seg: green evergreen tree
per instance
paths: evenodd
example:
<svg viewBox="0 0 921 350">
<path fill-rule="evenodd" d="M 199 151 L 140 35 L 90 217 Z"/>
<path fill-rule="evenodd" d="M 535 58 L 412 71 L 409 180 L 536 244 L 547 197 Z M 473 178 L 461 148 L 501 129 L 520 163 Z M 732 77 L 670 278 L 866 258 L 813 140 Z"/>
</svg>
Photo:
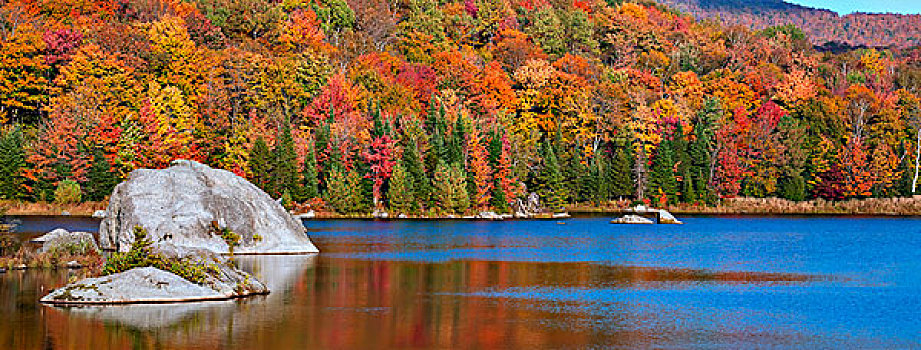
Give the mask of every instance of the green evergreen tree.
<svg viewBox="0 0 921 350">
<path fill-rule="evenodd" d="M 319 185 L 317 166 L 316 153 L 313 145 L 309 145 L 307 148 L 307 152 L 303 166 L 303 171 L 302 175 L 303 183 L 303 196 L 302 200 L 307 200 L 319 197 Z"/>
<path fill-rule="evenodd" d="M 782 177 L 779 182 L 779 191 L 781 197 L 792 201 L 801 201 L 805 200 L 806 193 L 805 192 L 805 179 L 799 174 L 793 174 Z"/>
<path fill-rule="evenodd" d="M 563 185 L 563 178 L 557 158 L 553 148 L 549 140 L 546 140 L 542 145 L 541 154 L 543 163 L 537 178 L 537 192 L 540 197 L 544 207 L 554 212 L 560 211 L 563 206 L 563 200 L 560 195 Z"/>
<path fill-rule="evenodd" d="M 456 121 L 451 139 L 448 148 L 448 153 L 446 159 L 449 163 L 462 163 L 464 162 L 466 139 L 466 122 L 463 117 L 458 117 Z"/>
<path fill-rule="evenodd" d="M 96 148 L 93 152 L 93 161 L 90 168 L 87 173 L 87 182 L 85 185 L 85 194 L 84 199 L 91 201 L 99 201 L 104 200 L 107 196 L 111 194 L 118 182 L 117 178 L 112 170 L 112 165 L 104 155 L 102 149 Z"/>
<path fill-rule="evenodd" d="M 412 177 L 407 170 L 402 161 L 395 165 L 389 181 L 390 183 L 387 194 L 391 214 L 405 214 L 410 212 L 416 205 L 416 200 Z"/>
<path fill-rule="evenodd" d="M 274 187 L 275 195 L 279 195 L 285 192 L 289 193 L 293 200 L 300 201 L 304 200 L 303 195 L 302 180 L 297 162 L 297 158 L 290 123 L 286 121 L 283 125 L 277 138 L 275 147 L 273 151 L 273 163 L 272 171 L 273 179 L 275 183 Z"/>
<path fill-rule="evenodd" d="M 437 166 L 435 171 L 434 182 L 435 187 L 434 196 L 440 208 L 445 212 L 455 214 L 462 214 L 469 208 L 470 204 L 465 173 L 462 165 L 458 163 L 447 165 L 442 163 Z"/>
<path fill-rule="evenodd" d="M 421 209 L 420 204 L 427 203 L 431 200 L 432 184 L 426 174 L 425 169 L 420 158 L 415 141 L 409 140 L 404 148 L 402 158 L 402 162 L 411 180 L 415 200 L 412 205 L 412 209 L 416 210 Z"/>
<path fill-rule="evenodd" d="M 632 168 L 633 160 L 625 147 L 619 147 L 617 151 L 614 153 L 613 162 L 608 172 L 609 176 L 608 181 L 611 191 L 605 198 L 609 199 L 634 196 L 634 187 L 633 172 Z"/>
<path fill-rule="evenodd" d="M 367 211 L 367 206 L 363 200 L 362 179 L 358 172 L 353 169 L 347 170 L 339 164 L 334 164 L 331 169 L 326 197 L 327 202 L 340 214 L 355 214 Z"/>
<path fill-rule="evenodd" d="M 19 127 L 15 126 L 5 131 L 0 138 L 0 196 L 5 199 L 17 199 L 22 198 L 24 181 L 22 170 L 26 165 L 26 161 L 22 133 Z"/>
<path fill-rule="evenodd" d="M 900 176 L 894 185 L 894 189 L 895 195 L 903 197 L 910 197 L 913 195 L 911 187 L 914 175 L 914 168 L 913 159 L 910 154 L 906 154 L 905 146 L 900 146 L 898 154 L 904 154 L 899 165 Z"/>
<path fill-rule="evenodd" d="M 652 159 L 652 164 L 649 171 L 648 194 L 651 199 L 658 199 L 659 193 L 665 193 L 668 197 L 670 204 L 675 201 L 678 190 L 678 186 L 674 171 L 674 165 L 673 148 L 671 140 L 665 140 L 658 147 L 656 156 Z"/>
<path fill-rule="evenodd" d="M 695 187 L 696 182 L 691 173 L 689 168 L 685 168 L 682 174 L 681 189 L 681 193 L 680 200 L 685 203 L 693 203 L 698 201 L 698 196 Z"/>
<path fill-rule="evenodd" d="M 248 165 L 250 170 L 250 181 L 265 192 L 271 195 L 275 192 L 272 179 L 272 153 L 264 140 L 260 136 L 255 142 L 249 153 Z"/>
</svg>

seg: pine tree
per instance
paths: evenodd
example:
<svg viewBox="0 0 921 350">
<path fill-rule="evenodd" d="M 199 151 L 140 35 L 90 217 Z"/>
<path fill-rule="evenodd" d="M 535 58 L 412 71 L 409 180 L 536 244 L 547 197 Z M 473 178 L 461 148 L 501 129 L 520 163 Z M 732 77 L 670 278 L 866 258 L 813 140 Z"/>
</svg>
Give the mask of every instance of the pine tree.
<svg viewBox="0 0 921 350">
<path fill-rule="evenodd" d="M 84 199 L 91 201 L 101 201 L 107 196 L 111 194 L 118 181 L 112 169 L 111 164 L 105 156 L 100 148 L 96 148 L 93 152 L 93 162 L 87 174 L 87 182 L 84 187 L 85 191 Z"/>
<path fill-rule="evenodd" d="M 338 164 L 334 164 L 331 169 L 326 196 L 327 202 L 338 212 L 342 214 L 354 214 L 366 211 L 367 206 L 363 198 L 362 179 L 358 172 L 353 169 L 348 170 Z"/>
<path fill-rule="evenodd" d="M 390 184 L 387 195 L 389 202 L 389 208 L 393 214 L 405 214 L 410 212 L 416 204 L 415 192 L 413 186 L 413 181 L 412 177 L 407 170 L 402 161 L 400 161 L 395 166 L 391 175 Z"/>
<path fill-rule="evenodd" d="M 22 170 L 26 165 L 26 161 L 21 130 L 18 126 L 6 130 L 0 138 L 0 196 L 5 199 L 17 199 L 22 197 L 24 180 Z"/>
<path fill-rule="evenodd" d="M 693 203 L 698 201 L 698 197 L 696 191 L 694 187 L 695 183 L 695 179 L 693 178 L 689 169 L 686 167 L 682 173 L 681 190 L 681 195 L 680 200 L 685 203 Z"/>
<path fill-rule="evenodd" d="M 303 182 L 303 196 L 302 200 L 307 200 L 315 198 L 319 196 L 318 178 L 316 153 L 313 145 L 308 145 L 304 163 L 302 176 Z"/>
<path fill-rule="evenodd" d="M 649 173 L 649 184 L 648 182 L 649 194 L 655 198 L 664 193 L 668 198 L 669 202 L 674 202 L 678 187 L 674 172 L 674 165 L 673 150 L 671 141 L 666 140 L 659 145 L 657 155 L 653 158 Z"/>
<path fill-rule="evenodd" d="M 537 184 L 538 193 L 545 207 L 553 212 L 556 212 L 562 209 L 563 204 L 560 192 L 563 186 L 563 179 L 558 160 L 550 141 L 546 140 L 542 145 L 541 155 L 543 163 L 537 178 Z"/>
<path fill-rule="evenodd" d="M 465 212 L 470 206 L 469 198 L 466 187 L 467 187 L 465 173 L 461 164 L 456 163 L 451 165 L 439 164 L 436 168 L 434 180 L 435 190 L 434 195 L 438 204 L 442 210 L 448 213 L 459 214 Z"/>
<path fill-rule="evenodd" d="M 617 197 L 626 197 L 633 196 L 635 187 L 633 179 L 633 173 L 632 166 L 633 162 L 625 147 L 621 147 L 614 153 L 613 163 L 608 173 L 610 176 L 608 181 L 611 187 L 611 192 L 607 198 L 609 199 Z"/>
<path fill-rule="evenodd" d="M 583 192 L 586 200 L 596 203 L 601 203 L 608 200 L 614 191 L 611 181 L 612 177 L 607 158 L 602 152 L 593 157 L 587 172 L 588 174 L 587 179 L 583 184 L 584 188 Z"/>
<path fill-rule="evenodd" d="M 280 134 L 277 138 L 275 148 L 273 151 L 273 165 L 272 169 L 273 179 L 275 183 L 274 188 L 277 196 L 287 191 L 294 201 L 303 201 L 303 196 L 302 179 L 297 164 L 297 158 L 290 123 L 286 121 L 283 123 Z"/>
<path fill-rule="evenodd" d="M 250 151 L 248 164 L 251 174 L 250 181 L 265 192 L 271 195 L 275 192 L 272 179 L 272 153 L 263 138 L 258 137 Z"/>
<path fill-rule="evenodd" d="M 408 140 L 405 144 L 402 156 L 402 163 L 406 170 L 411 181 L 415 200 L 412 205 L 412 209 L 420 209 L 420 204 L 429 202 L 431 195 L 431 184 L 420 159 L 416 144 L 413 140 Z"/>
</svg>

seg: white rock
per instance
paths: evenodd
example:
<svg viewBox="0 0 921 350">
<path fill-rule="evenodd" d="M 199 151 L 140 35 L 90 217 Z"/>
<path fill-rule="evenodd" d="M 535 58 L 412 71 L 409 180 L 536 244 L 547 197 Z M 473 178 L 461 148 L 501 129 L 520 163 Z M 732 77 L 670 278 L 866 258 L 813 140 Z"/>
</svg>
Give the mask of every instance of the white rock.
<svg viewBox="0 0 921 350">
<path fill-rule="evenodd" d="M 71 252 L 85 254 L 91 251 L 98 251 L 99 249 L 95 240 L 91 233 L 83 232 L 70 232 L 64 229 L 59 228 L 49 232 L 42 236 L 30 240 L 29 242 L 43 244 L 39 252 L 46 252 L 57 249 L 82 248 L 86 248 L 85 252 Z"/>
<path fill-rule="evenodd" d="M 623 217 L 612 220 L 610 223 L 615 224 L 653 224 L 653 221 L 644 217 L 636 215 L 624 215 Z"/>
<path fill-rule="evenodd" d="M 96 210 L 92 215 L 93 218 L 105 218 L 106 214 L 106 211 L 104 210 Z"/>
<path fill-rule="evenodd" d="M 661 224 L 684 224 L 680 220 L 676 219 L 671 213 L 663 209 L 659 210 L 659 219 L 658 223 Z"/>
<path fill-rule="evenodd" d="M 229 253 L 228 245 L 222 238 L 212 234 L 210 229 L 212 221 L 220 223 L 242 237 L 240 245 L 233 250 L 237 254 L 293 254 L 316 253 L 317 249 L 308 238 L 302 223 L 291 215 L 277 202 L 254 185 L 229 171 L 214 169 L 194 161 L 176 160 L 170 168 L 159 170 L 141 169 L 132 171 L 127 180 L 116 187 L 110 199 L 105 217 L 100 226 L 100 246 L 106 250 L 128 251 L 134 239 L 133 231 L 136 226 L 144 227 L 152 241 L 168 240 L 175 245 L 209 250 L 216 253 Z M 262 239 L 253 239 L 257 234 Z"/>
<path fill-rule="evenodd" d="M 552 216 L 552 218 L 569 218 L 572 216 L 568 213 L 564 212 L 565 213 L 554 213 Z"/>
<path fill-rule="evenodd" d="M 305 219 L 312 219 L 316 217 L 316 215 L 315 211 L 312 210 L 308 211 L 308 212 L 297 215 L 296 216 L 297 218 L 302 220 Z"/>
<path fill-rule="evenodd" d="M 151 267 L 144 267 L 129 270 L 121 273 L 100 277 L 84 279 L 53 291 L 41 299 L 41 303 L 56 304 L 70 304 L 74 305 L 144 303 L 178 302 L 191 301 L 219 300 L 237 297 L 256 293 L 250 292 L 228 292 L 224 290 L 218 290 L 208 286 L 195 284 L 172 273 Z"/>
<path fill-rule="evenodd" d="M 108 276 L 84 279 L 53 291 L 41 299 L 42 303 L 57 304 L 116 304 L 216 300 L 268 293 L 268 288 L 249 274 L 227 263 L 227 260 L 206 250 L 176 246 L 164 241 L 151 246 L 151 252 L 169 261 L 181 261 L 186 265 L 213 267 L 205 270 L 204 280 L 199 285 L 170 272 L 150 267 L 141 267 Z"/>
<path fill-rule="evenodd" d="M 70 261 L 65 264 L 66 269 L 67 268 L 74 269 L 79 269 L 83 267 L 79 262 L 75 261 Z"/>
</svg>

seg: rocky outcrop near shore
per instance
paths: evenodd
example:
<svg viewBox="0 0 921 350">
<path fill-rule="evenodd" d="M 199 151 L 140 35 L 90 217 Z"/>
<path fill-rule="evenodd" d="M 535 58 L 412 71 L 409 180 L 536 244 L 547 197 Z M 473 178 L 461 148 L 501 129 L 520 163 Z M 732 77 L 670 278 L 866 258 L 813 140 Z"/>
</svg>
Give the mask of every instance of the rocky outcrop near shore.
<svg viewBox="0 0 921 350">
<path fill-rule="evenodd" d="M 159 170 L 141 169 L 132 171 L 127 180 L 116 187 L 112 195 L 99 231 L 100 245 L 104 250 L 128 251 L 134 239 L 133 231 L 136 226 L 145 228 L 153 242 L 167 241 L 177 246 L 203 249 L 222 254 L 230 253 L 230 247 L 226 241 L 214 233 L 213 227 L 226 228 L 241 236 L 239 246 L 232 249 L 235 254 L 302 254 L 319 252 L 306 235 L 302 222 L 295 218 L 267 194 L 246 180 L 228 171 L 211 168 L 197 162 L 186 160 L 176 160 L 170 168 Z"/>
<path fill-rule="evenodd" d="M 59 228 L 49 232 L 42 236 L 30 240 L 30 242 L 42 245 L 39 251 L 42 253 L 60 251 L 76 254 L 86 254 L 100 251 L 92 234 L 87 232 L 72 232 Z"/>
<path fill-rule="evenodd" d="M 644 217 L 636 215 L 625 215 L 621 217 L 613 220 L 609 223 L 616 224 L 654 224 L 653 221 Z"/>
<path fill-rule="evenodd" d="M 55 290 L 41 299 L 42 303 L 57 305 L 92 305 L 183 302 L 232 299 L 251 295 L 266 294 L 270 291 L 264 284 L 245 272 L 229 264 L 225 259 L 206 250 L 181 247 L 164 242 L 152 245 L 149 253 L 167 265 L 176 266 L 177 269 L 197 269 L 198 280 L 194 281 L 171 272 L 152 266 L 135 267 L 126 271 L 105 276 L 84 279 Z"/>
</svg>

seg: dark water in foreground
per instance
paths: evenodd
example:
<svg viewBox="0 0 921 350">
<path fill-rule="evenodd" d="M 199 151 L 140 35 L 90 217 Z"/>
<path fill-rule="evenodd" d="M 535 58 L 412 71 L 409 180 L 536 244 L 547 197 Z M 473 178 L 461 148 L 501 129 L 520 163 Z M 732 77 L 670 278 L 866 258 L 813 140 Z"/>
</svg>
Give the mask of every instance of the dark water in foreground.
<svg viewBox="0 0 921 350">
<path fill-rule="evenodd" d="M 239 263 L 268 284 L 273 292 L 268 296 L 228 302 L 59 309 L 36 304 L 43 291 L 66 283 L 68 272 L 9 272 L 0 276 L 0 349 L 125 349 L 476 348 L 921 348 L 921 219 L 863 218 L 709 218 L 687 218 L 685 226 L 614 226 L 604 218 L 571 219 L 561 225 L 554 221 L 439 222 L 310 221 L 311 237 L 323 253 L 305 257 L 237 257 Z M 43 224 L 90 228 L 94 222 L 49 222 Z M 24 222 L 23 229 L 36 224 Z"/>
</svg>

